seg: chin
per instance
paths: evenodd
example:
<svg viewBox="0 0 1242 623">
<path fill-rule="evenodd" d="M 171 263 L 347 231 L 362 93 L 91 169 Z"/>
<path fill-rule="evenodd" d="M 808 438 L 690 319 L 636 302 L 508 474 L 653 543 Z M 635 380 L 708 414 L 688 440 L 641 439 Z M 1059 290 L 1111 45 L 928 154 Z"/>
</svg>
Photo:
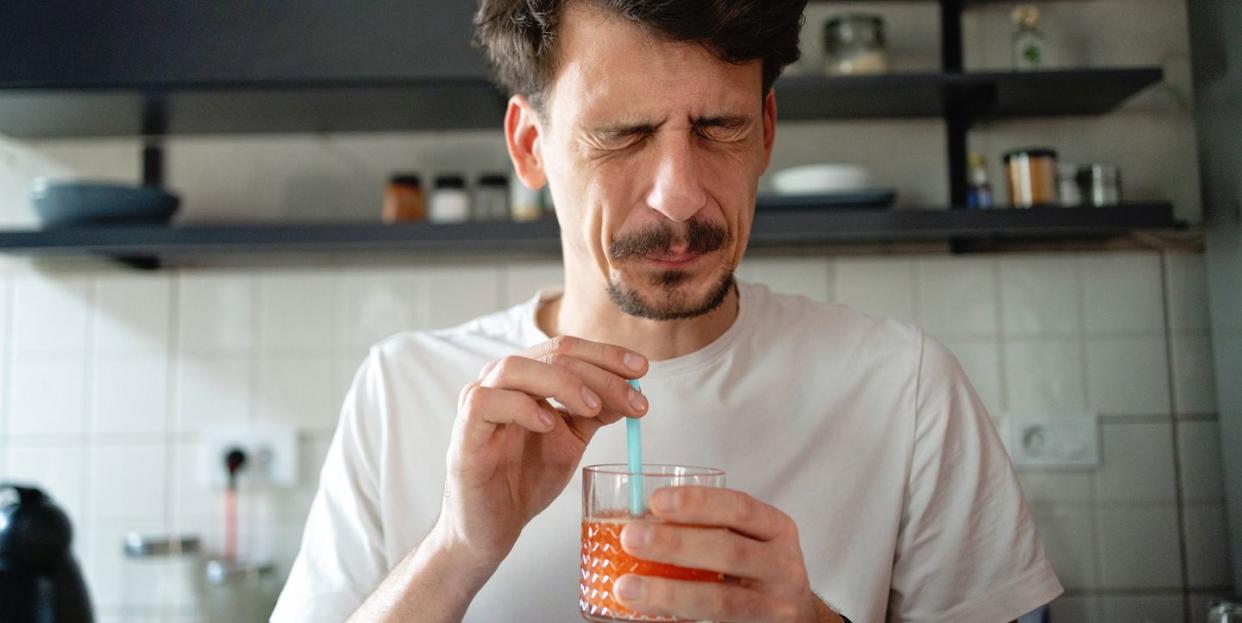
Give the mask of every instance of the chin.
<svg viewBox="0 0 1242 623">
<path fill-rule="evenodd" d="M 614 277 L 608 285 L 609 298 L 625 313 L 637 317 L 655 320 L 676 320 L 692 318 L 708 314 L 721 306 L 734 286 L 735 281 L 732 269 L 713 271 L 696 276 L 693 271 L 675 270 L 658 270 L 642 276 Z"/>
</svg>

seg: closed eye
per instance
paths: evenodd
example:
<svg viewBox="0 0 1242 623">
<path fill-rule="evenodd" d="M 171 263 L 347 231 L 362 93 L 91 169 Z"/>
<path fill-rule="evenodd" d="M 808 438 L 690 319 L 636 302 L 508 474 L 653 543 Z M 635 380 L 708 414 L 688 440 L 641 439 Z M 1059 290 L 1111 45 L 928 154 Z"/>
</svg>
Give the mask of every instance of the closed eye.
<svg viewBox="0 0 1242 623">
<path fill-rule="evenodd" d="M 696 133 L 703 137 L 713 141 L 730 142 L 740 140 L 745 137 L 749 126 L 749 120 L 744 117 L 716 117 L 696 120 L 694 124 Z"/>
</svg>

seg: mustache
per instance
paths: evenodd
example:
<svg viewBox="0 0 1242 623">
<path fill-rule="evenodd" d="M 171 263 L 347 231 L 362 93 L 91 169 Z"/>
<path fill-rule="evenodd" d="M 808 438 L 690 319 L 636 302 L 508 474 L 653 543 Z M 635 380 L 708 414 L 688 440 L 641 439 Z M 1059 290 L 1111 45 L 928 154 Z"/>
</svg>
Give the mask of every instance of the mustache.
<svg viewBox="0 0 1242 623">
<path fill-rule="evenodd" d="M 724 227 L 714 224 L 692 220 L 679 226 L 668 223 L 662 223 L 629 235 L 617 238 L 609 246 L 610 255 L 617 260 L 622 260 L 654 254 L 658 255 L 670 252 L 674 246 L 686 246 L 689 253 L 694 254 L 708 253 L 718 250 L 730 241 L 730 235 Z"/>
</svg>

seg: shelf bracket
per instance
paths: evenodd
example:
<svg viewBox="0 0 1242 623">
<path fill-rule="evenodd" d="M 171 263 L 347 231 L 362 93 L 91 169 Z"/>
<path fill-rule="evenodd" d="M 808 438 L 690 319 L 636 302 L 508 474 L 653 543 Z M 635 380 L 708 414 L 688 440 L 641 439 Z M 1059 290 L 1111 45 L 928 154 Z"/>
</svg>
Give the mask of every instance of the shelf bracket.
<svg viewBox="0 0 1242 623">
<path fill-rule="evenodd" d="M 142 185 L 147 186 L 163 187 L 164 182 L 164 157 L 163 140 L 167 132 L 167 106 L 162 96 L 158 94 L 149 94 L 144 97 L 142 113 L 142 131 L 143 137 L 142 160 Z"/>
</svg>

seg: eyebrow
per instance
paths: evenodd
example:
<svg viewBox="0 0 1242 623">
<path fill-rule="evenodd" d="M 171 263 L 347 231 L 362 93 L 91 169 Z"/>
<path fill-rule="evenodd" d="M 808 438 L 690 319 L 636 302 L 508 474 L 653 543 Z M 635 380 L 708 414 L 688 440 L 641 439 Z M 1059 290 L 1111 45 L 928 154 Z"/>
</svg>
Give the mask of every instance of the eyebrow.
<svg viewBox="0 0 1242 623">
<path fill-rule="evenodd" d="M 633 136 L 653 134 L 664 123 L 641 123 L 623 123 L 598 127 L 591 130 L 591 134 L 611 138 L 624 138 Z M 736 128 L 744 126 L 752 120 L 749 116 L 743 115 L 725 114 L 695 118 L 692 122 L 692 126 L 696 128 L 718 127 L 729 128 Z"/>
</svg>

